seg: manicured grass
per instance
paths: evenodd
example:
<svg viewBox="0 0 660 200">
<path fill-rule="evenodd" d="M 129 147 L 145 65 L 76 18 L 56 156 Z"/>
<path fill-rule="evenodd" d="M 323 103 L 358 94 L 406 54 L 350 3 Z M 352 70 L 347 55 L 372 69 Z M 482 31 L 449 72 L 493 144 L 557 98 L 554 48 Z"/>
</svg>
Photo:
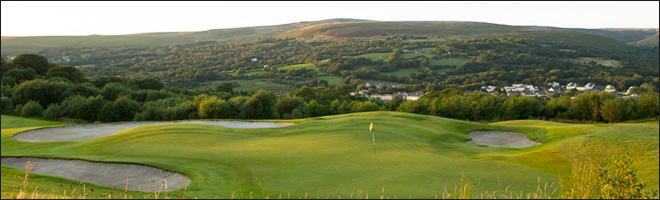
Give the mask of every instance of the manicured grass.
<svg viewBox="0 0 660 200">
<path fill-rule="evenodd" d="M 553 183 L 557 186 L 557 175 L 564 175 L 571 165 L 588 158 L 610 157 L 620 151 L 628 150 L 634 157 L 642 178 L 652 188 L 658 188 L 658 124 L 577 125 L 533 120 L 521 120 L 488 124 L 474 123 L 437 117 L 395 112 L 367 112 L 323 117 L 304 120 L 298 125 L 278 128 L 258 129 L 232 129 L 208 125 L 186 124 L 149 125 L 98 138 L 70 142 L 30 143 L 14 141 L 12 135 L 25 129 L 2 129 L 2 156 L 25 156 L 82 159 L 95 161 L 140 163 L 185 174 L 194 181 L 187 188 L 186 196 L 201 198 L 230 198 L 233 193 L 253 194 L 253 198 L 264 198 L 264 194 L 272 194 L 269 198 L 288 197 L 329 198 L 356 198 L 357 191 L 375 198 L 432 198 L 459 184 L 462 174 L 478 186 L 480 191 L 502 191 L 509 185 L 508 191 L 536 192 L 538 184 Z M 465 143 L 467 133 L 474 130 L 502 130 L 522 132 L 547 144 L 518 149 L 511 148 L 478 146 Z M 374 155 L 371 134 L 368 128 L 373 121 L 376 141 L 376 155 Z M 167 193 L 171 197 L 184 194 L 181 189 Z M 61 180 L 43 180 L 58 186 Z M 42 193 L 50 192 L 46 184 Z M 2 183 L 6 181 L 4 168 Z"/>
<path fill-rule="evenodd" d="M 22 127 L 31 127 L 50 126 L 63 124 L 60 122 L 43 120 L 26 118 L 18 117 L 7 115 L 1 115 L 1 129 L 21 128 Z"/>
<path fill-rule="evenodd" d="M 293 69 L 297 70 L 305 68 L 306 69 L 316 69 L 316 66 L 315 66 L 311 64 L 296 64 L 298 65 L 294 65 L 284 66 L 277 69 L 282 70 L 286 70 Z"/>
</svg>

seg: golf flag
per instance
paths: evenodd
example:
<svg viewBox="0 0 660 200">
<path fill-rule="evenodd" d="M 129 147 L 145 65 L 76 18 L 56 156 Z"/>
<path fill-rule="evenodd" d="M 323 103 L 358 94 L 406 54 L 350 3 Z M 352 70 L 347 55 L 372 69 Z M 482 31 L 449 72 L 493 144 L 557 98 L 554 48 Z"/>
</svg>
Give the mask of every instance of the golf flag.
<svg viewBox="0 0 660 200">
<path fill-rule="evenodd" d="M 373 121 L 370 125 L 369 130 L 372 131 L 373 127 Z"/>
</svg>

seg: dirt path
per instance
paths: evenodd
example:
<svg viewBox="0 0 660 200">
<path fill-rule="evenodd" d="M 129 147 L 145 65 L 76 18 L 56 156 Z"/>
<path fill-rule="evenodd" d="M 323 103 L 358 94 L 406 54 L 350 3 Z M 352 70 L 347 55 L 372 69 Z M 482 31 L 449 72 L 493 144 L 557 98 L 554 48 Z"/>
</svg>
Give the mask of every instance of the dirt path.
<svg viewBox="0 0 660 200">
<path fill-rule="evenodd" d="M 538 145 L 543 144 L 541 143 L 529 140 L 525 134 L 515 132 L 505 131 L 475 131 L 468 133 L 468 136 L 472 138 L 472 140 L 466 142 L 471 144 L 482 145 L 494 147 L 506 147 L 519 148 Z"/>
<path fill-rule="evenodd" d="M 231 128 L 270 128 L 294 125 L 293 123 L 256 122 L 238 121 L 207 121 L 200 120 L 196 121 L 166 122 L 145 122 L 133 123 L 111 124 L 100 124 L 80 125 L 60 127 L 46 128 L 31 130 L 19 133 L 14 135 L 15 140 L 29 142 L 42 142 L 65 141 L 70 141 L 87 139 L 109 135 L 125 130 L 145 125 L 162 124 L 179 124 L 183 123 L 187 124 L 191 123 L 198 124 L 204 124 L 221 126 Z"/>
<path fill-rule="evenodd" d="M 122 190 L 126 188 L 126 179 L 128 175 L 128 189 L 138 191 L 148 191 L 151 180 L 155 180 L 151 187 L 151 192 L 157 191 L 166 176 L 166 179 L 162 191 L 169 191 L 184 187 L 192 182 L 189 178 L 180 174 L 169 172 L 159 169 L 142 165 L 130 164 L 111 163 L 91 162 L 79 160 L 48 159 L 22 157 L 20 158 L 1 158 L 1 164 L 10 167 L 25 171 L 25 162 L 30 161 L 39 165 L 30 172 L 47 175 L 63 177 L 65 178 L 112 187 L 114 185 L 118 189 Z"/>
</svg>

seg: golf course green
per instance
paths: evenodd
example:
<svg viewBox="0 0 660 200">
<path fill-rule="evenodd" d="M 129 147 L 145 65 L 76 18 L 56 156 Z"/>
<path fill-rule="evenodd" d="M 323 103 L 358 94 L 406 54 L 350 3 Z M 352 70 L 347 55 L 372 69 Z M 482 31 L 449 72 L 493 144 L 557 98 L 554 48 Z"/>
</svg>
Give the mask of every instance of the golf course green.
<svg viewBox="0 0 660 200">
<path fill-rule="evenodd" d="M 585 162 L 607 162 L 615 155 L 630 153 L 647 190 L 658 189 L 658 122 L 606 124 L 576 124 L 531 120 L 517 120 L 484 124 L 416 114 L 383 111 L 328 116 L 299 120 L 281 120 L 276 122 L 292 122 L 300 124 L 285 127 L 250 129 L 236 129 L 204 124 L 189 124 L 183 123 L 146 125 L 95 138 L 73 141 L 45 142 L 25 142 L 14 140 L 13 135 L 27 130 L 54 125 L 41 122 L 30 125 L 30 119 L 2 115 L 1 157 L 33 157 L 141 164 L 185 175 L 193 181 L 186 187 L 167 192 L 167 197 L 229 198 L 436 198 L 460 185 L 462 177 L 473 183 L 480 193 L 504 192 L 523 193 L 537 192 L 537 187 L 548 184 L 548 192 L 559 187 L 559 178 L 570 174 L 572 166 Z M 524 133 L 530 139 L 543 144 L 523 148 L 491 147 L 466 143 L 469 132 L 494 130 Z M 72 193 L 71 188 L 80 185 L 82 180 L 74 181 L 62 178 L 34 174 L 30 176 L 31 182 L 26 191 L 57 195 Z M 21 171 L 2 166 L 2 198 L 15 198 L 24 181 L 18 178 L 25 174 Z M 86 197 L 103 198 L 124 198 L 124 189 L 93 185 L 95 192 L 89 192 L 90 183 L 85 189 Z M 128 191 L 132 198 L 153 198 L 155 193 Z M 369 127 L 371 122 L 375 139 L 375 151 Z"/>
</svg>

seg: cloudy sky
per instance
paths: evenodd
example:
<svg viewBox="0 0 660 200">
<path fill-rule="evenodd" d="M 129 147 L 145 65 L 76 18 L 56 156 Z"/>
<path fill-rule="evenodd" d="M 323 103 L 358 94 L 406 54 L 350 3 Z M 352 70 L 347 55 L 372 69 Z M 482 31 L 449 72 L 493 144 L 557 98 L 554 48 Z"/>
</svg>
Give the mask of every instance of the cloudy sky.
<svg viewBox="0 0 660 200">
<path fill-rule="evenodd" d="M 85 35 L 97 34 L 104 35 L 114 35 L 153 32 L 170 32 L 201 31 L 215 29 L 272 25 L 337 18 L 349 18 L 385 21 L 466 21 L 485 22 L 509 25 L 533 25 L 572 28 L 658 28 L 659 20 L 659 1 L 581 2 L 564 1 L 560 2 L 463 2 L 345 2 L 193 2 L 38 2 L 11 2 L 1 1 L 1 36 Z"/>
</svg>

